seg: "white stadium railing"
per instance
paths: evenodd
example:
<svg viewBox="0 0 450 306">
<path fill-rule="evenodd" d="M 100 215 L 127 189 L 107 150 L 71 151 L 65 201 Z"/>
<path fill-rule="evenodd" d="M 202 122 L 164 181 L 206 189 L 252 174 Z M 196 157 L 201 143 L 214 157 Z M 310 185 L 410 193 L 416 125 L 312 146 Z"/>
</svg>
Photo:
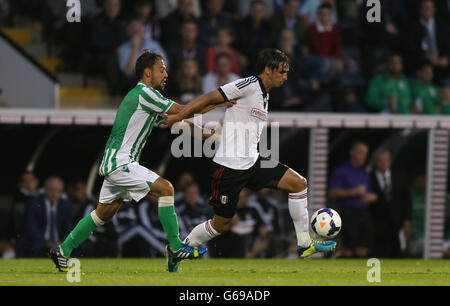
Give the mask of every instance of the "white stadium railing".
<svg viewBox="0 0 450 306">
<path fill-rule="evenodd" d="M 424 259 L 435 259 L 442 258 L 443 250 L 442 251 L 445 217 L 445 197 L 447 186 L 447 179 L 450 127 L 450 116 L 410 116 L 378 114 L 328 114 L 306 113 L 284 113 L 274 112 L 269 114 L 269 122 L 278 122 L 280 127 L 309 128 L 311 133 L 309 151 L 309 193 L 311 206 L 313 210 L 320 208 L 326 203 L 328 148 L 329 141 L 328 136 L 330 128 L 360 128 L 375 129 L 379 128 L 406 129 L 428 129 L 427 202 L 427 208 L 425 232 Z M 112 125 L 115 117 L 116 110 L 47 110 L 25 109 L 0 109 L 0 124 L 29 124 L 72 125 L 100 125 L 107 126 Z M 212 112 L 204 115 L 203 123 L 210 121 L 221 121 L 223 112 Z"/>
</svg>

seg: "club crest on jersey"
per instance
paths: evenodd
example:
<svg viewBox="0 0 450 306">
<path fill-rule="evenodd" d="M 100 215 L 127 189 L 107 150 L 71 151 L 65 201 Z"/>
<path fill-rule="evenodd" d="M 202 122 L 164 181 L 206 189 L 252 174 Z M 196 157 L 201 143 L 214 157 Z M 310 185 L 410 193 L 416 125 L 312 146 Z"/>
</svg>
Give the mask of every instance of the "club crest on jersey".
<svg viewBox="0 0 450 306">
<path fill-rule="evenodd" d="M 224 205 L 227 204 L 228 200 L 228 196 L 226 196 L 222 195 L 220 198 L 221 205 L 222 204 Z"/>
<path fill-rule="evenodd" d="M 267 121 L 267 112 L 261 110 L 256 108 L 253 108 L 251 111 L 250 115 L 262 121 Z"/>
</svg>

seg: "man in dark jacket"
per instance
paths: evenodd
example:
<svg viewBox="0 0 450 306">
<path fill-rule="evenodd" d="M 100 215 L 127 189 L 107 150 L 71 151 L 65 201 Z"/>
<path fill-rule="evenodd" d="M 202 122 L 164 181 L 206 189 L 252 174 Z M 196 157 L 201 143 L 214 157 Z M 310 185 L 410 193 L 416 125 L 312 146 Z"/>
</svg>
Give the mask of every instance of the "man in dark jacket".
<svg viewBox="0 0 450 306">
<path fill-rule="evenodd" d="M 45 192 L 27 203 L 22 229 L 22 234 L 16 249 L 16 253 L 17 257 L 41 257 L 45 256 L 49 250 L 59 244 L 61 240 L 69 234 L 72 227 L 72 217 L 71 208 L 69 202 L 62 198 L 64 185 L 62 181 L 57 177 L 50 177 L 45 184 Z"/>
<path fill-rule="evenodd" d="M 297 40 L 302 40 L 304 37 L 306 29 L 303 26 L 301 18 L 298 11 L 299 4 L 297 0 L 284 0 L 282 8 L 273 14 L 273 15 L 269 21 L 271 30 L 270 35 L 270 39 L 273 44 L 278 40 L 280 32 L 285 28 L 289 28 L 295 32 Z"/>
<path fill-rule="evenodd" d="M 387 257 L 396 258 L 401 256 L 399 237 L 400 230 L 405 226 L 405 222 L 409 217 L 409 207 L 411 207 L 411 198 L 407 181 L 403 176 L 402 172 L 391 167 L 391 158 L 388 150 L 382 149 L 375 153 L 375 166 L 374 170 L 371 174 L 371 180 L 373 192 L 377 194 L 377 200 L 369 205 L 369 210 L 374 228 L 374 234 L 372 254 L 375 257 Z"/>
<path fill-rule="evenodd" d="M 186 21 L 195 20 L 196 19 L 193 13 L 193 0 L 179 0 L 177 8 L 173 12 L 163 19 L 161 21 L 161 42 L 166 49 L 169 48 L 173 41 L 180 41 L 181 37 L 180 33 L 183 25 Z"/>
<path fill-rule="evenodd" d="M 435 69 L 438 78 L 449 74 L 450 68 L 449 64 L 450 56 L 450 41 L 448 40 L 449 34 L 446 25 L 439 19 L 435 17 L 435 3 L 431 0 L 422 0 L 419 9 L 419 19 L 414 21 L 409 28 L 405 48 L 406 46 L 405 52 L 411 69 L 417 68 L 417 64 L 425 61 L 429 61 Z"/>
</svg>

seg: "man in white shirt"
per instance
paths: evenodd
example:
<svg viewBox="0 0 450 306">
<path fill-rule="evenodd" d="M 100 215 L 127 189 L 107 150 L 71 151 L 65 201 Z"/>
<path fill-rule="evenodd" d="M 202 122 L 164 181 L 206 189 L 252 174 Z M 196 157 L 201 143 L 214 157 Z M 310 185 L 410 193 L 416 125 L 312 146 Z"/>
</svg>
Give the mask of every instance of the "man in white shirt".
<svg viewBox="0 0 450 306">
<path fill-rule="evenodd" d="M 177 115 L 167 117 L 165 124 L 169 126 L 178 121 L 188 118 L 213 101 L 237 101 L 235 105 L 227 109 L 224 118 L 220 144 L 213 160 L 214 168 L 209 204 L 214 207 L 215 217 L 195 227 L 184 242 L 191 246 L 199 246 L 230 230 L 241 190 L 247 188 L 255 191 L 265 188 L 278 189 L 289 192 L 289 211 L 296 231 L 298 246 L 297 250 L 300 257 L 306 257 L 318 252 L 325 252 L 332 251 L 337 244 L 333 241 L 318 242 L 312 239 L 309 234 L 309 219 L 307 205 L 307 182 L 305 178 L 285 165 L 275 161 L 275 167 L 269 169 L 264 158 L 259 156 L 258 145 L 263 129 L 267 123 L 269 94 L 271 89 L 282 86 L 287 79 L 290 66 L 290 62 L 288 56 L 280 50 L 272 49 L 266 49 L 258 54 L 256 69 L 256 75 L 226 84 L 211 92 L 198 98 L 187 105 L 185 109 Z"/>
</svg>

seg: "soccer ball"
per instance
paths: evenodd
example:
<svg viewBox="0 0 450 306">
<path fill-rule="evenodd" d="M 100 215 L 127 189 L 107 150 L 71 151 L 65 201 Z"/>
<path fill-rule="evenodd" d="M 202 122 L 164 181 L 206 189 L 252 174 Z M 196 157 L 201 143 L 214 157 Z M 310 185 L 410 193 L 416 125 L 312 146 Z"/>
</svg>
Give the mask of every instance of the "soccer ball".
<svg viewBox="0 0 450 306">
<path fill-rule="evenodd" d="M 341 219 L 339 215 L 335 210 L 328 208 L 324 208 L 317 211 L 312 215 L 311 222 L 311 226 L 314 232 L 319 236 L 326 239 L 330 239 L 337 236 L 341 229 Z"/>
</svg>

